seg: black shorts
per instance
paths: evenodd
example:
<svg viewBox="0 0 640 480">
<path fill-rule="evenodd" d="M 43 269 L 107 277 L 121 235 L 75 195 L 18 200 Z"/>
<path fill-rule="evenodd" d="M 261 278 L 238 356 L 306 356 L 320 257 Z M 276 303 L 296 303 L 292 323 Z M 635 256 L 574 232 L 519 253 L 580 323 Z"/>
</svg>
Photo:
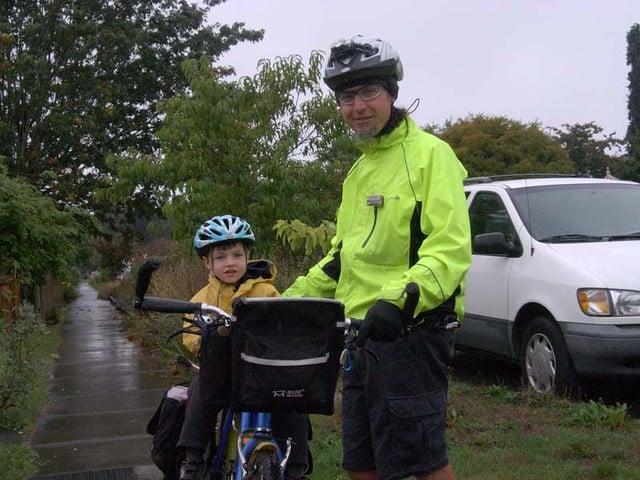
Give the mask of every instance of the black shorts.
<svg viewBox="0 0 640 480">
<path fill-rule="evenodd" d="M 344 373 L 342 414 L 343 418 L 343 468 L 348 471 L 377 470 L 380 480 L 395 480 L 415 474 L 429 474 L 449 464 L 444 432 L 446 419 L 448 368 L 452 358 L 454 342 L 453 331 L 439 326 L 423 326 L 392 342 L 367 341 L 365 348 L 354 352 L 352 369 Z"/>
</svg>

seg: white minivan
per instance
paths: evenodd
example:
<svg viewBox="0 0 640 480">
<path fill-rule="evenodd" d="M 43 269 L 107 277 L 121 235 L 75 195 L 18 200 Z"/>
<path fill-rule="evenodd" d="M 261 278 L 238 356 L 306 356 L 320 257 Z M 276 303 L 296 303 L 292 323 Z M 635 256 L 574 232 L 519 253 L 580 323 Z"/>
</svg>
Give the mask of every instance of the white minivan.
<svg viewBox="0 0 640 480">
<path fill-rule="evenodd" d="M 524 378 L 535 391 L 566 393 L 575 391 L 582 377 L 601 377 L 607 381 L 614 377 L 640 377 L 640 184 L 627 181 L 560 175 L 472 177 L 465 182 L 473 241 L 473 260 L 466 282 L 466 312 L 462 326 L 456 334 L 457 349 L 487 352 L 514 360 L 520 364 Z"/>
</svg>

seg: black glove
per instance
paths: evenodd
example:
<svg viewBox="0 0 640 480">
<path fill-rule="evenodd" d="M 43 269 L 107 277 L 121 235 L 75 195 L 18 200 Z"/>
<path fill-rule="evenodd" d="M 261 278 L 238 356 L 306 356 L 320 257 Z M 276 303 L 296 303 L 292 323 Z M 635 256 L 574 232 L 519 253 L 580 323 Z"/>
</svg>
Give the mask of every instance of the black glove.
<svg viewBox="0 0 640 480">
<path fill-rule="evenodd" d="M 404 327 L 403 322 L 403 314 L 400 308 L 386 301 L 380 300 L 369 308 L 359 329 L 355 344 L 357 348 L 362 348 L 368 338 L 378 341 L 390 342 L 402 335 Z"/>
</svg>

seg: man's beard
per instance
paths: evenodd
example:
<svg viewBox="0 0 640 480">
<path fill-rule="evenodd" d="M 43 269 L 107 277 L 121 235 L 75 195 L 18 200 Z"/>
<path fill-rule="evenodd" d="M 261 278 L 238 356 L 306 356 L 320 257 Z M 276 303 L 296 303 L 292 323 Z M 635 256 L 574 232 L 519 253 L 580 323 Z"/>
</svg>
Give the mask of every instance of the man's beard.
<svg viewBox="0 0 640 480">
<path fill-rule="evenodd" d="M 355 140 L 359 141 L 363 141 L 368 140 L 375 137 L 378 133 L 374 128 L 367 130 L 357 131 L 352 129 L 352 138 Z"/>
</svg>

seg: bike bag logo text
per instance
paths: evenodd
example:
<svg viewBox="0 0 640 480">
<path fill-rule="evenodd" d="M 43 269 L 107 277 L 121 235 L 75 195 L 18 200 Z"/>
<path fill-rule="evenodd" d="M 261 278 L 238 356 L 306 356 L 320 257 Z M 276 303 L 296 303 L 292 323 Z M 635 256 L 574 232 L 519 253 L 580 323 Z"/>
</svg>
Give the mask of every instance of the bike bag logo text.
<svg viewBox="0 0 640 480">
<path fill-rule="evenodd" d="M 272 394 L 274 398 L 300 398 L 304 397 L 305 389 L 291 389 L 289 390 L 272 390 Z"/>
</svg>

